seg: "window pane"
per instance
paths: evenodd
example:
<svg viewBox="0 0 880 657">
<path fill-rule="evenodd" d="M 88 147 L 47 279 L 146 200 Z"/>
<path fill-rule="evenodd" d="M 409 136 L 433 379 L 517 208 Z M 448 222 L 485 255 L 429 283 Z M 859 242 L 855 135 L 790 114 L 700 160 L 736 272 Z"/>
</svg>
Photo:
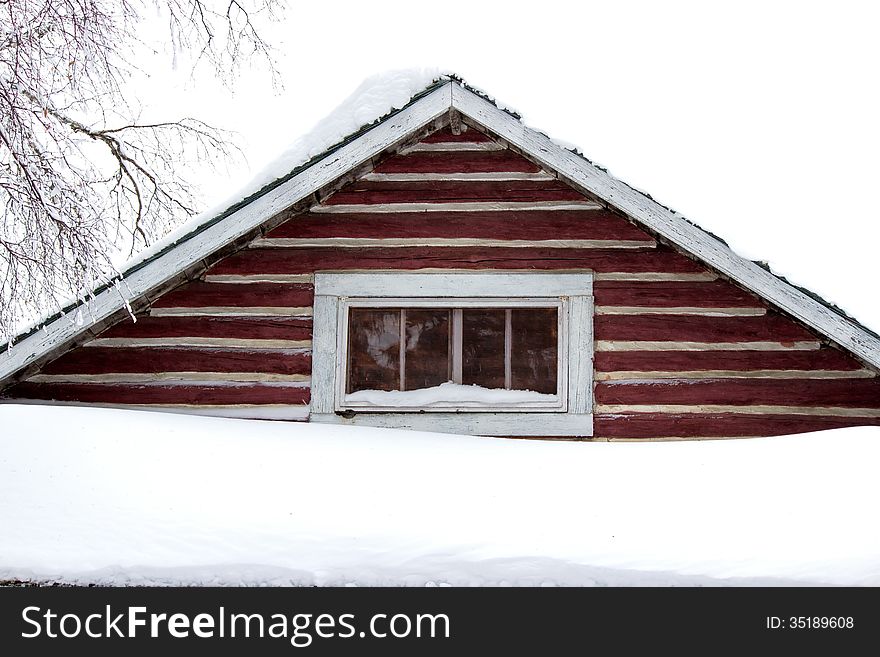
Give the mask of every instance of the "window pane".
<svg viewBox="0 0 880 657">
<path fill-rule="evenodd" d="M 348 378 L 347 393 L 363 390 L 399 390 L 400 309 L 366 309 L 352 308 L 349 312 Z"/>
<path fill-rule="evenodd" d="M 511 385 L 513 389 L 530 390 L 542 393 L 553 394 L 557 392 L 558 325 L 556 308 L 513 308 L 511 317 L 512 347 L 511 370 L 512 378 Z"/>
<path fill-rule="evenodd" d="M 412 390 L 433 387 L 451 380 L 451 356 L 449 351 L 450 337 L 450 309 L 406 309 L 406 318 L 405 390 Z"/>
<path fill-rule="evenodd" d="M 496 308 L 482 309 L 464 308 L 462 314 L 462 384 L 474 384 L 487 388 L 505 388 L 505 367 L 504 363 L 505 343 L 505 310 Z"/>
</svg>

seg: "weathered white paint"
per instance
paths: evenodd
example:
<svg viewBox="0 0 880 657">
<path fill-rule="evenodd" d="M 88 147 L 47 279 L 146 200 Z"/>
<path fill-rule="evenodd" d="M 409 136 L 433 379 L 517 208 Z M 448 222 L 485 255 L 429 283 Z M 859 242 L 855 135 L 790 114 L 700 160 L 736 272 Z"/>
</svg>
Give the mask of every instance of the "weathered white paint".
<svg viewBox="0 0 880 657">
<path fill-rule="evenodd" d="M 83 347 L 217 347 L 249 349 L 294 349 L 309 350 L 312 341 L 304 340 L 230 338 L 201 337 L 194 336 L 192 337 L 113 338 L 97 338 L 84 344 Z"/>
<path fill-rule="evenodd" d="M 342 353 L 342 349 L 338 342 L 340 334 L 340 322 L 339 296 L 333 293 L 329 293 L 325 290 L 320 294 L 316 294 L 314 300 L 311 387 L 311 397 L 310 401 L 313 414 L 332 415 L 335 411 L 336 378 L 338 353 Z M 316 284 L 321 279 L 321 275 L 316 273 Z"/>
<path fill-rule="evenodd" d="M 601 204 L 588 201 L 532 201 L 512 202 L 490 201 L 465 201 L 463 202 L 421 202 L 417 203 L 411 202 L 376 204 L 353 204 L 319 205 L 310 209 L 310 213 L 397 213 L 428 212 L 477 212 L 514 210 L 521 211 L 598 210 L 604 208 Z"/>
<path fill-rule="evenodd" d="M 311 316 L 312 312 L 311 307 L 247 307 L 241 306 L 209 307 L 182 306 L 178 307 L 172 307 L 150 308 L 149 316 L 159 317 L 232 316 L 255 316 L 304 317 Z"/>
<path fill-rule="evenodd" d="M 738 255 L 719 240 L 633 188 L 619 181 L 581 157 L 556 144 L 548 137 L 527 127 L 514 117 L 459 85 L 452 87 L 452 106 L 464 116 L 487 129 L 529 155 L 542 165 L 561 174 L 590 193 L 622 211 L 657 234 L 764 298 L 852 352 L 875 367 L 880 368 L 880 340 L 816 300 L 775 276 L 755 263 Z"/>
<path fill-rule="evenodd" d="M 239 284 L 262 283 L 311 283 L 313 279 L 313 274 L 263 274 L 241 275 L 212 275 L 208 274 L 203 277 L 204 282 L 216 283 Z"/>
<path fill-rule="evenodd" d="M 309 420 L 315 422 L 350 425 L 405 429 L 446 433 L 497 436 L 543 436 L 590 437 L 593 431 L 592 414 L 576 415 L 561 413 L 425 413 L 360 413 L 349 419 L 333 413 L 320 414 L 313 411 Z"/>
<path fill-rule="evenodd" d="M 766 309 L 758 307 L 752 308 L 731 307 L 727 308 L 718 307 L 714 308 L 693 307 L 621 306 L 596 306 L 596 315 L 677 315 L 700 316 L 762 316 L 766 314 Z"/>
<path fill-rule="evenodd" d="M 438 173 L 431 172 L 417 173 L 368 173 L 361 177 L 360 180 L 372 182 L 407 182 L 440 181 L 483 182 L 506 181 L 543 181 L 556 180 L 555 176 L 545 172 L 472 172 Z"/>
<path fill-rule="evenodd" d="M 0 358 L 0 383 L 18 370 L 87 330 L 89 324 L 104 320 L 125 307 L 128 302 L 145 294 L 182 271 L 194 266 L 207 256 L 251 231 L 268 219 L 298 202 L 396 144 L 449 110 L 452 84 L 448 83 L 427 94 L 350 142 L 270 191 L 254 199 L 223 220 L 184 238 L 173 247 L 139 269 L 124 274 L 125 284 L 101 292 L 84 305 L 85 325 L 74 321 L 75 312 L 62 317 L 10 347 Z"/>
<path fill-rule="evenodd" d="M 800 415 L 842 417 L 864 417 L 869 418 L 880 417 L 880 409 L 839 407 L 755 405 L 672 405 L 608 404 L 598 404 L 595 409 L 597 414 L 655 413 L 670 414 L 716 414 L 729 413 L 755 415 Z"/>
<path fill-rule="evenodd" d="M 374 297 L 395 297 L 416 298 L 420 297 L 501 298 L 584 296 L 592 296 L 592 276 L 587 273 L 568 274 L 554 271 L 531 273 L 490 270 L 476 273 L 472 271 L 450 270 L 426 273 L 420 272 L 383 270 L 373 272 L 315 273 L 315 296 Z"/>
<path fill-rule="evenodd" d="M 657 380 L 712 379 L 727 378 L 742 379 L 747 378 L 774 379 L 844 379 L 871 378 L 875 375 L 870 369 L 860 369 L 856 370 L 720 370 L 682 371 L 624 371 L 596 372 L 596 381 L 617 381 L 640 382 Z"/>
<path fill-rule="evenodd" d="M 480 152 L 505 150 L 505 146 L 493 141 L 486 142 L 448 142 L 426 143 L 419 143 L 406 147 L 399 152 L 403 155 L 419 152 Z"/>
<path fill-rule="evenodd" d="M 730 351 L 777 351 L 800 350 L 817 350 L 820 346 L 819 341 L 777 342 L 764 341 L 744 342 L 716 342 L 636 341 L 615 341 L 601 340 L 596 343 L 596 351 L 715 351 L 719 350 Z"/>
<path fill-rule="evenodd" d="M 483 247 L 520 248 L 597 249 L 636 249 L 653 248 L 657 244 L 652 240 L 610 240 L 588 239 L 558 239 L 536 240 L 422 237 L 414 238 L 356 238 L 333 237 L 329 238 L 265 238 L 256 240 L 250 244 L 248 248 L 400 248 L 423 247 L 444 248 Z"/>
<path fill-rule="evenodd" d="M 687 273 L 651 272 L 638 273 L 622 272 L 614 272 L 596 273 L 593 280 L 600 281 L 623 281 L 646 282 L 656 281 L 677 282 L 693 282 L 714 281 L 718 278 L 713 272 Z"/>
</svg>

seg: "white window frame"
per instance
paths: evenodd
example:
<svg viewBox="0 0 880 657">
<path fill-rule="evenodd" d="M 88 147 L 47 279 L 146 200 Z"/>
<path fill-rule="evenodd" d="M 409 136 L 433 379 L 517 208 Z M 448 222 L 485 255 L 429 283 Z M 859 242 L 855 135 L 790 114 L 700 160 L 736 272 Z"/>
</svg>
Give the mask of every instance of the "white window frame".
<svg viewBox="0 0 880 657">
<path fill-rule="evenodd" d="M 444 270 L 425 272 L 400 271 L 342 272 L 320 272 L 315 274 L 315 285 L 310 420 L 317 422 L 398 428 L 482 435 L 561 436 L 579 437 L 592 435 L 593 317 L 592 274 L 585 272 L 533 272 Z M 363 407 L 346 401 L 345 389 L 348 312 L 351 307 L 519 307 L 528 306 L 557 306 L 560 325 L 557 376 L 557 401 L 544 407 L 462 408 Z"/>
</svg>

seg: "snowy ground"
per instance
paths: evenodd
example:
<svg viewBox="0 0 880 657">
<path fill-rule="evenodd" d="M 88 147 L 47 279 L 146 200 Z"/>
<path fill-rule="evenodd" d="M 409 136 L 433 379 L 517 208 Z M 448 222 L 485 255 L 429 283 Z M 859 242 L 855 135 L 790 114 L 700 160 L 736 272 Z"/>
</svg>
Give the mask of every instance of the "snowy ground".
<svg viewBox="0 0 880 657">
<path fill-rule="evenodd" d="M 718 585 L 797 584 L 880 585 L 880 529 L 876 520 L 880 442 L 876 427 L 779 438 L 685 443 L 601 444 L 492 439 L 385 430 L 208 418 L 135 411 L 4 405 L 0 411 L 0 578 L 111 584 L 478 585 Z"/>
</svg>

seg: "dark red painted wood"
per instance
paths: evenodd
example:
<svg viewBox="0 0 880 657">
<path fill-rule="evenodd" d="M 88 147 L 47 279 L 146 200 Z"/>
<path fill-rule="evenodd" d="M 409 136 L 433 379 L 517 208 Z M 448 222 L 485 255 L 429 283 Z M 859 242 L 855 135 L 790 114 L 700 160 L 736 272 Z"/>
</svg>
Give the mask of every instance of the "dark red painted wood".
<svg viewBox="0 0 880 657">
<path fill-rule="evenodd" d="M 854 370 L 863 368 L 857 360 L 836 349 L 827 347 L 818 350 L 776 351 L 713 351 L 693 352 L 679 351 L 659 352 L 655 351 L 599 352 L 595 354 L 595 366 L 598 371 L 690 371 L 723 370 L 745 371 L 750 370 Z"/>
<path fill-rule="evenodd" d="M 600 306 L 692 307 L 764 307 L 764 303 L 759 301 L 757 297 L 725 281 L 688 282 L 672 282 L 660 281 L 642 282 L 620 281 L 595 281 L 594 286 L 595 303 Z"/>
<path fill-rule="evenodd" d="M 812 379 L 790 380 L 768 379 L 730 379 L 706 381 L 687 381 L 667 383 L 617 383 L 599 382 L 595 388 L 595 400 L 601 404 L 677 404 L 696 405 L 709 404 L 734 405 L 834 406 L 865 408 L 880 408 L 880 380 L 874 379 Z"/>
<path fill-rule="evenodd" d="M 276 350 L 225 350 L 221 349 L 149 347 L 139 348 L 109 347 L 89 347 L 74 350 L 65 354 L 42 369 L 42 374 L 96 374 L 119 373 L 194 372 L 255 372 L 277 374 L 310 374 L 312 356 L 307 352 Z"/>
<path fill-rule="evenodd" d="M 701 414 L 660 414 L 634 413 L 622 415 L 612 415 L 598 414 L 594 416 L 594 438 L 704 437 L 772 436 L 853 426 L 880 426 L 880 418 L 827 417 L 799 415 Z"/>
<path fill-rule="evenodd" d="M 101 338 L 124 337 L 130 338 L 163 337 L 201 337 L 261 339 L 307 340 L 311 338 L 311 318 L 225 317 L 150 317 L 139 317 L 137 322 L 125 321 L 112 327 L 102 334 Z"/>
<path fill-rule="evenodd" d="M 373 170 L 377 173 L 456 173 L 479 172 L 539 172 L 539 167 L 521 156 L 508 150 L 498 151 L 416 152 L 406 155 L 394 155 Z"/>
<path fill-rule="evenodd" d="M 493 140 L 484 134 L 472 128 L 462 132 L 458 135 L 454 135 L 449 127 L 447 127 L 437 131 L 431 135 L 422 140 L 422 143 L 466 142 L 489 142 Z"/>
<path fill-rule="evenodd" d="M 407 247 L 403 248 L 371 248 L 349 249 L 321 248 L 301 248 L 294 251 L 282 248 L 251 249 L 233 254 L 213 267 L 209 273 L 233 275 L 305 273 L 328 269 L 336 270 L 381 268 L 388 269 L 416 269 L 429 267 L 475 269 L 524 269 L 547 270 L 573 268 L 589 268 L 601 272 L 699 272 L 704 270 L 700 265 L 681 255 L 661 247 L 645 250 L 517 248 L 429 248 Z"/>
<path fill-rule="evenodd" d="M 414 213 L 344 213 L 336 214 L 308 213 L 297 216 L 267 234 L 267 238 L 318 238 L 337 237 L 360 238 L 419 238 L 417 237 L 533 240 L 552 239 L 652 240 L 649 235 L 618 215 L 601 210 L 568 211 L 554 210 L 550 211 L 519 211 Z"/>
<path fill-rule="evenodd" d="M 595 334 L 597 340 L 638 341 L 744 342 L 753 341 L 771 341 L 785 343 L 816 340 L 816 336 L 792 321 L 772 312 L 762 316 L 746 316 L 642 315 L 597 315 L 594 320 Z"/>
<path fill-rule="evenodd" d="M 164 385 L 84 384 L 38 384 L 25 382 L 13 386 L 3 392 L 7 399 L 34 399 L 114 404 L 192 404 L 215 405 L 250 404 L 289 404 L 294 405 L 308 403 L 310 396 L 309 388 L 252 384 L 214 386 Z"/>
<path fill-rule="evenodd" d="M 237 284 L 209 283 L 199 281 L 186 284 L 162 296 L 152 304 L 155 308 L 174 307 L 216 307 L 310 307 L 313 302 L 313 286 L 309 284 L 285 284 L 263 283 Z"/>
<path fill-rule="evenodd" d="M 556 181 L 494 181 L 476 182 L 448 181 L 388 182 L 375 182 L 365 181 L 351 184 L 323 201 L 326 205 L 343 204 L 377 204 L 415 202 L 463 202 L 486 201 L 524 202 L 533 201 L 583 201 L 587 198 L 566 184 Z"/>
</svg>

